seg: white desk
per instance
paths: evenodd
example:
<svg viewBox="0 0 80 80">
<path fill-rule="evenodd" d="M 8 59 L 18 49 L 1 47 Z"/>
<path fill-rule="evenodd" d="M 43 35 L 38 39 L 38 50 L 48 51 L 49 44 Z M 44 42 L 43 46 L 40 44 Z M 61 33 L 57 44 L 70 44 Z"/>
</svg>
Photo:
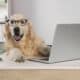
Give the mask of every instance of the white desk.
<svg viewBox="0 0 80 80">
<path fill-rule="evenodd" d="M 40 62 L 26 61 L 21 63 L 11 62 L 13 61 L 2 60 L 4 61 L 0 61 L 0 69 L 80 69 L 80 60 L 71 61 L 65 62 L 56 63 L 50 64 L 40 63 Z"/>
</svg>

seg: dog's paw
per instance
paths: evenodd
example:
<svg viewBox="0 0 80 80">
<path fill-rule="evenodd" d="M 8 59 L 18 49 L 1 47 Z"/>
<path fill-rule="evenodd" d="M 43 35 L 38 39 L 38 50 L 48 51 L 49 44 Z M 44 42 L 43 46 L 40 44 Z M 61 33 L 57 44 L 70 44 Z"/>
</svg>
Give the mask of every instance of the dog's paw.
<svg viewBox="0 0 80 80">
<path fill-rule="evenodd" d="M 20 50 L 16 48 L 13 49 L 9 51 L 8 59 L 12 61 L 19 62 L 24 62 L 24 59 L 22 54 Z"/>
<path fill-rule="evenodd" d="M 15 62 L 19 62 L 18 63 L 24 62 L 24 58 L 22 57 L 20 58 L 15 60 Z"/>
<path fill-rule="evenodd" d="M 50 47 L 48 46 L 44 46 L 46 47 L 40 46 L 42 47 L 39 47 L 38 51 L 39 49 L 39 55 L 43 56 L 44 57 L 49 57 L 50 49 Z"/>
</svg>

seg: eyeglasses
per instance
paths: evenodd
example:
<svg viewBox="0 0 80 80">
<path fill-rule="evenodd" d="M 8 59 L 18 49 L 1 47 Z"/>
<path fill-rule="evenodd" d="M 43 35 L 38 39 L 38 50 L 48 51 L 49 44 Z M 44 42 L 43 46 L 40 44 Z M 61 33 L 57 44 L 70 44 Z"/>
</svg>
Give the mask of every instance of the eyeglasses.
<svg viewBox="0 0 80 80">
<path fill-rule="evenodd" d="M 28 20 L 27 19 L 17 20 L 8 20 L 10 19 L 6 20 L 6 22 L 8 22 L 12 25 L 18 24 L 23 25 L 25 25 L 26 24 Z"/>
</svg>

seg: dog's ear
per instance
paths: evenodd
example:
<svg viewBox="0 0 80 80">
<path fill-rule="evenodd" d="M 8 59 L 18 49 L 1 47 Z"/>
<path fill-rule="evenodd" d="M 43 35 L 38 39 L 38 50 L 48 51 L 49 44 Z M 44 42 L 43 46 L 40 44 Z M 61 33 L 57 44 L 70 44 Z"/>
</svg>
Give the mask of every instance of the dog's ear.
<svg viewBox="0 0 80 80">
<path fill-rule="evenodd" d="M 9 23 L 7 19 L 5 22 L 4 29 L 4 36 L 6 39 L 10 39 L 11 35 L 9 27 Z"/>
<path fill-rule="evenodd" d="M 28 21 L 28 35 L 32 40 L 33 38 L 34 40 L 35 34 L 33 30 L 32 22 L 30 21 Z"/>
</svg>

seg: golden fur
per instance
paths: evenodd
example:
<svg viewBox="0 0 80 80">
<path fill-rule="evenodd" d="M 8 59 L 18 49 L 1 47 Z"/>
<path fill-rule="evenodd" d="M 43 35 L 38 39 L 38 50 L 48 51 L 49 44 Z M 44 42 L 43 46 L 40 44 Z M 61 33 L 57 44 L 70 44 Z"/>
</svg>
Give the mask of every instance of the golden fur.
<svg viewBox="0 0 80 80">
<path fill-rule="evenodd" d="M 31 21 L 28 20 L 27 25 L 25 25 L 26 27 L 25 28 L 25 32 L 24 32 L 25 34 L 26 30 L 28 30 L 28 33 L 24 35 L 24 36 L 20 41 L 16 42 L 12 36 L 11 33 L 10 29 L 10 25 L 9 22 L 6 22 L 5 25 L 4 34 L 6 41 L 6 47 L 7 55 L 11 54 L 9 52 L 10 49 L 14 48 L 18 48 L 22 53 L 25 57 L 34 57 L 38 56 L 36 57 L 45 56 L 48 54 L 46 53 L 45 55 L 45 49 L 48 50 L 45 48 L 48 48 L 45 44 L 35 33 L 32 28 L 33 28 Z M 23 16 L 18 14 L 19 15 L 14 15 L 9 18 L 12 19 L 17 20 L 24 19 L 24 17 Z M 27 26 L 27 29 L 26 28 Z"/>
</svg>

